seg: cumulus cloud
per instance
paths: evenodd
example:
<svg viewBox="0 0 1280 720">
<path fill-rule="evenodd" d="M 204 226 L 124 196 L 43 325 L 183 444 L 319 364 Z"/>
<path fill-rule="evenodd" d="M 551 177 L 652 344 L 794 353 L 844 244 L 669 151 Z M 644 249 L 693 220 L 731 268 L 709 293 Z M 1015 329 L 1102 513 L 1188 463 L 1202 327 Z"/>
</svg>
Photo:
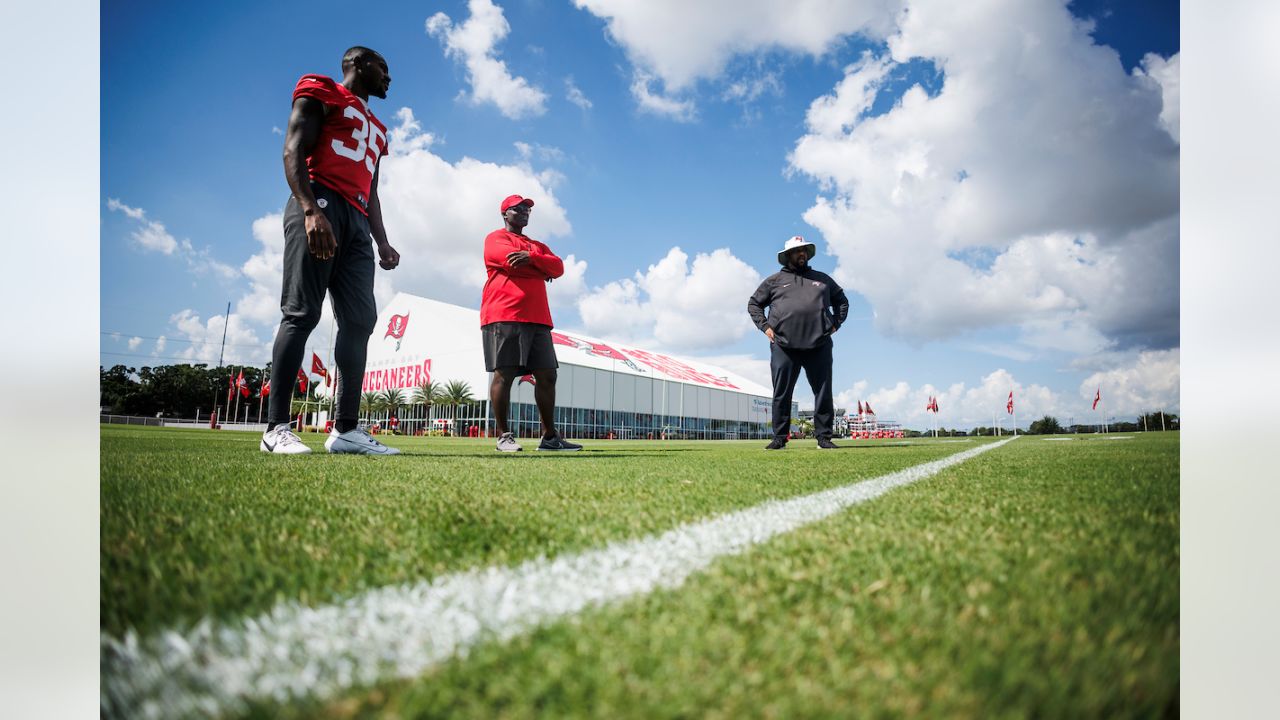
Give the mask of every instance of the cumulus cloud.
<svg viewBox="0 0 1280 720">
<path fill-rule="evenodd" d="M 1159 86 L 1162 97 L 1162 109 L 1160 115 L 1160 123 L 1169 133 L 1175 142 L 1180 142 L 1180 53 L 1166 59 L 1149 52 L 1142 60 L 1142 67 L 1134 70 L 1135 76 L 1148 78 Z"/>
<path fill-rule="evenodd" d="M 137 349 L 142 342 L 143 338 L 135 336 L 130 338 L 127 343 L 128 350 L 133 351 Z"/>
<path fill-rule="evenodd" d="M 233 312 L 230 316 L 218 315 L 203 319 L 191 309 L 184 309 L 170 317 L 170 324 L 189 346 L 177 352 L 177 356 L 189 362 L 216 365 L 221 351 L 224 364 L 230 365 L 241 364 L 263 366 L 270 358 L 270 343 L 262 341 L 243 316 Z M 223 353 L 224 326 L 226 347 Z"/>
<path fill-rule="evenodd" d="M 595 288 L 582 295 L 578 302 L 579 313 L 589 333 L 642 344 L 649 343 L 675 350 L 708 350 L 735 342 L 754 329 L 745 313 L 745 301 L 761 282 L 760 274 L 724 247 L 707 254 L 699 253 L 690 265 L 688 255 L 676 246 L 661 260 L 642 273 Z"/>
<path fill-rule="evenodd" d="M 932 427 L 935 418 L 925 408 L 930 396 L 937 399 L 939 410 L 937 421 L 939 426 L 955 428 L 991 427 L 993 420 L 1010 429 L 1013 419 L 1005 412 L 1009 392 L 1014 392 L 1015 408 L 1020 426 L 1026 428 L 1034 419 L 1053 414 L 1065 426 L 1072 415 L 1083 417 L 1081 408 L 1075 400 L 1063 398 L 1051 389 L 1039 384 L 1024 384 L 1004 369 L 998 369 L 981 378 L 974 386 L 961 381 L 942 388 L 927 383 L 915 387 L 902 380 L 891 386 L 871 390 L 866 380 L 860 380 L 848 389 L 835 394 L 836 405 L 855 415 L 858 401 L 869 403 L 880 420 L 901 422 L 905 427 L 916 429 Z M 797 392 L 797 398 L 805 408 L 813 408 L 813 399 Z"/>
<path fill-rule="evenodd" d="M 483 262 L 483 239 L 488 233 L 503 226 L 498 207 L 505 196 L 516 193 L 536 200 L 527 234 L 557 250 L 554 240 L 571 234 L 571 225 L 553 190 L 563 177 L 553 169 L 535 170 L 528 160 L 555 156 L 555 148 L 528 146 L 528 156 L 515 165 L 500 164 L 464 157 L 453 164 L 431 152 L 419 139 L 420 131 L 403 123 L 412 113 L 401 116 L 402 124 L 392 131 L 402 139 L 380 163 L 379 197 L 390 242 L 402 255 L 401 265 L 391 272 L 378 271 L 378 279 L 388 291 L 403 290 L 470 307 L 478 306 L 479 294 L 486 277 Z M 575 281 L 569 277 L 554 282 L 571 286 Z"/>
<path fill-rule="evenodd" d="M 1168 347 L 1178 344 L 1178 158 L 1176 111 L 1168 112 L 1170 88 L 1176 96 L 1176 57 L 1164 65 L 1149 57 L 1144 73 L 1128 74 L 1112 49 L 1092 44 L 1087 25 L 1076 22 L 1061 2 L 996 2 L 978 5 L 915 0 L 887 40 L 887 55 L 867 55 L 849 66 L 831 93 L 813 101 L 806 117 L 807 134 L 799 139 L 790 157 L 790 170 L 816 180 L 823 192 L 803 217 L 822 233 L 839 262 L 834 276 L 874 305 L 877 330 L 918 343 L 991 327 L 1020 326 L 1022 343 L 1031 348 L 1091 352 L 1133 345 Z M 908 89 L 881 115 L 870 114 L 891 70 L 917 58 L 932 62 L 946 78 L 936 95 L 917 85 Z"/>
<path fill-rule="evenodd" d="M 860 3 L 837 0 L 795 0 L 783 4 L 772 0 L 713 0 L 691 3 L 680 0 L 650 0 L 642 3 L 629 0 L 574 0 L 576 6 L 605 20 L 609 35 L 624 49 L 633 65 L 663 82 L 668 91 L 678 92 L 690 88 L 697 80 L 718 77 L 733 56 L 775 49 L 819 57 L 833 47 L 841 38 L 859 31 L 878 38 L 886 36 L 902 3 L 897 0 L 868 0 Z"/>
<path fill-rule="evenodd" d="M 156 339 L 152 355 L 158 355 L 164 351 L 167 345 L 167 339 L 163 334 Z"/>
<path fill-rule="evenodd" d="M 547 94 L 523 78 L 511 74 L 505 62 L 497 58 L 497 46 L 511 31 L 502 9 L 489 0 L 471 0 L 468 4 L 470 16 L 464 23 L 456 24 L 443 12 L 436 13 L 426 21 L 426 32 L 443 44 L 447 56 L 464 64 L 472 90 L 470 98 L 473 104 L 489 103 L 495 106 L 506 118 L 517 119 L 545 114 Z"/>
<path fill-rule="evenodd" d="M 1140 352 L 1135 359 L 1123 365 L 1094 373 L 1081 382 L 1078 397 L 1091 405 L 1095 394 L 1100 391 L 1107 415 L 1136 415 L 1161 409 L 1180 412 L 1180 349 L 1174 348 L 1169 350 Z"/>
</svg>

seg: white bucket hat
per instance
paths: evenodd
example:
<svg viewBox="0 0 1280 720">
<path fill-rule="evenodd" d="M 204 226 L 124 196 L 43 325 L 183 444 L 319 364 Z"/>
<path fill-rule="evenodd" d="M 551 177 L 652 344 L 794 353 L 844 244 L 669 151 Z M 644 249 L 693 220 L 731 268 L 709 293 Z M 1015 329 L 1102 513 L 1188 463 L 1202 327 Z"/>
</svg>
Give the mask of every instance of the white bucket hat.
<svg viewBox="0 0 1280 720">
<path fill-rule="evenodd" d="M 816 247 L 814 243 L 806 242 L 802 236 L 793 236 L 787 240 L 782 250 L 778 253 L 777 257 L 779 264 L 786 265 L 786 254 L 790 251 L 799 248 L 806 248 L 808 259 L 812 259 L 816 254 Z"/>
</svg>

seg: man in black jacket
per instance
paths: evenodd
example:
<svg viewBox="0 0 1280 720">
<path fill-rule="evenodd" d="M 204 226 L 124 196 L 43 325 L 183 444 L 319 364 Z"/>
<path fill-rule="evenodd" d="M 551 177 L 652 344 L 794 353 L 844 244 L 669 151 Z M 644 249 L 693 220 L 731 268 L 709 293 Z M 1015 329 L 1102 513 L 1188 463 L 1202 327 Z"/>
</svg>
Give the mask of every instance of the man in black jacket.
<svg viewBox="0 0 1280 720">
<path fill-rule="evenodd" d="M 832 441 L 834 412 L 831 382 L 833 361 L 831 336 L 842 325 L 848 314 L 848 301 L 843 290 L 830 276 L 809 267 L 809 261 L 816 253 L 815 245 L 796 235 L 787 241 L 777 257 L 783 269 L 764 280 L 748 301 L 748 311 L 754 323 L 770 339 L 773 392 L 773 439 L 766 450 L 784 449 L 789 436 L 792 395 L 802 368 L 815 396 L 814 428 L 819 449 L 833 449 L 837 447 Z M 764 309 L 769 308 L 767 319 Z"/>
</svg>

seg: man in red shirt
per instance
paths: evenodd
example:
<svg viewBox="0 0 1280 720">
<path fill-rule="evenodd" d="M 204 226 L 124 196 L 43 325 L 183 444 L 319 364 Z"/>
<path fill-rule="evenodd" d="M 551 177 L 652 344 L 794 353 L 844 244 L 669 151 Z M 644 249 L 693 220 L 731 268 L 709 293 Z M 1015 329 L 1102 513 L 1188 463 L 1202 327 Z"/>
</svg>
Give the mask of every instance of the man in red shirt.
<svg viewBox="0 0 1280 720">
<path fill-rule="evenodd" d="M 378 318 L 373 293 L 375 259 L 370 239 L 377 243 L 378 265 L 389 271 L 398 265 L 399 255 L 387 240 L 377 193 L 378 164 L 387 149 L 387 130 L 368 108 L 369 95 L 385 99 L 390 82 L 389 70 L 381 54 L 360 46 L 348 49 L 342 58 L 342 83 L 321 75 L 303 75 L 295 88 L 283 155 L 285 175 L 292 194 L 287 203 L 283 219 L 285 242 L 281 304 L 282 318 L 273 348 L 272 386 L 281 390 L 270 395 L 267 429 L 259 446 L 262 451 L 275 454 L 304 454 L 312 451 L 290 430 L 290 389 L 300 369 L 307 339 L 319 321 L 326 292 L 330 294 L 338 331 L 335 346 L 337 374 L 335 425 L 324 445 L 330 453 L 399 454 L 357 427 L 368 339 Z"/>
<path fill-rule="evenodd" d="M 499 437 L 496 448 L 504 453 L 523 450 L 507 427 L 511 389 L 521 376 L 532 374 L 534 379 L 534 395 L 542 426 L 542 439 L 537 449 L 541 451 L 578 451 L 582 446 L 563 439 L 554 426 L 555 389 L 558 364 L 550 332 L 553 327 L 545 285 L 564 273 L 563 262 L 547 246 L 524 235 L 534 201 L 512 194 L 503 200 L 499 208 L 506 227 L 492 232 L 485 238 L 484 257 L 488 278 L 483 289 L 480 313 L 486 369 L 493 373 L 490 388 L 490 400 Z"/>
</svg>

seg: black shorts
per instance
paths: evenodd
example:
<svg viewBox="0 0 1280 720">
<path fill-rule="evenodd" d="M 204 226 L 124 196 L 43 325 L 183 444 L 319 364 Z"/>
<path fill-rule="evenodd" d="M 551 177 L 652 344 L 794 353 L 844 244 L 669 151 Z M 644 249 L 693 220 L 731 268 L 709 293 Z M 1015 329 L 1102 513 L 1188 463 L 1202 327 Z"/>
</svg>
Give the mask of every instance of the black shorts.
<svg viewBox="0 0 1280 720">
<path fill-rule="evenodd" d="M 515 368 L 515 372 L 522 375 L 538 370 L 559 368 L 551 336 L 551 328 L 545 325 L 523 322 L 494 322 L 481 327 L 486 370 L 491 372 L 501 368 Z"/>
</svg>

